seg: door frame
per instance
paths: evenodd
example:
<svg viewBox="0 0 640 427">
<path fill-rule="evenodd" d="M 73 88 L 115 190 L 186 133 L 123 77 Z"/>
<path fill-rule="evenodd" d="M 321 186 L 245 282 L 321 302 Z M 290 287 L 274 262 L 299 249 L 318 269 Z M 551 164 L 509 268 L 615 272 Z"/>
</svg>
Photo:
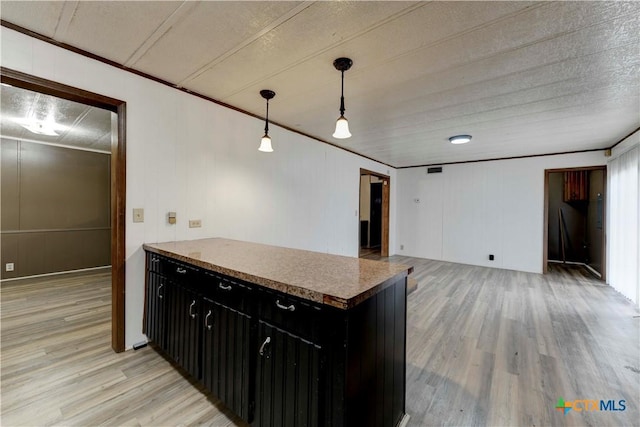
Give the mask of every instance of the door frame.
<svg viewBox="0 0 640 427">
<path fill-rule="evenodd" d="M 362 168 L 360 168 L 359 181 L 359 191 L 358 206 L 359 206 L 361 194 L 362 191 L 360 178 L 365 175 L 372 175 L 378 177 L 383 181 L 382 202 L 382 216 L 381 223 L 382 221 L 381 242 L 381 257 L 389 257 L 389 233 L 390 211 L 390 176 Z M 360 213 L 358 208 L 358 233 L 357 237 L 358 247 L 357 245 L 359 255 L 360 243 L 360 228 L 359 223 Z"/>
<path fill-rule="evenodd" d="M 606 269 L 607 225 L 606 213 L 607 211 L 607 196 L 608 192 L 607 185 L 607 165 L 580 167 L 567 168 L 545 169 L 544 186 L 544 207 L 543 230 L 543 274 L 548 273 L 548 238 L 549 226 L 548 222 L 549 210 L 549 175 L 552 173 L 559 173 L 577 171 L 587 171 L 602 170 L 604 183 L 603 188 L 603 215 L 602 242 L 603 242 L 601 279 L 606 282 Z"/>
<path fill-rule="evenodd" d="M 111 219 L 111 264 L 112 278 L 111 282 L 112 300 L 111 345 L 115 352 L 121 352 L 125 350 L 125 252 L 126 188 L 126 102 L 24 73 L 0 66 L 0 76 L 1 82 L 17 87 L 109 110 L 117 114 L 117 122 L 118 136 L 112 144 L 111 149 L 111 169 L 110 173 L 111 189 L 110 215 Z"/>
</svg>

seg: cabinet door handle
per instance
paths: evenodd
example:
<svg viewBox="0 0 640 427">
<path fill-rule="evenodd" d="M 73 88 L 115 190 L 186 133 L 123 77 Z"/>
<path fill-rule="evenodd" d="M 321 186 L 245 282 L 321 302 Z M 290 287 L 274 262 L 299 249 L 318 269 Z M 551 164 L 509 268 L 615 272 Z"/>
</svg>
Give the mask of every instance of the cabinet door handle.
<svg viewBox="0 0 640 427">
<path fill-rule="evenodd" d="M 162 289 L 165 286 L 163 285 L 165 284 L 161 283 L 158 288 L 158 297 L 159 299 L 163 299 L 163 295 L 160 293 Z"/>
<path fill-rule="evenodd" d="M 269 337 L 267 337 L 260 347 L 259 352 L 260 356 L 264 356 L 264 352 L 266 345 L 270 343 L 271 342 L 271 338 Z"/>
<path fill-rule="evenodd" d="M 151 262 L 155 263 L 159 262 L 159 259 L 157 258 L 152 258 Z"/>
<path fill-rule="evenodd" d="M 221 281 L 219 284 L 219 288 L 223 290 L 228 291 L 232 290 L 232 286 L 228 285 L 223 285 L 223 284 Z"/>
<path fill-rule="evenodd" d="M 209 310 L 205 318 L 205 325 L 208 330 L 211 330 L 212 326 L 212 325 L 208 323 L 208 320 L 212 313 L 212 310 Z"/>
<path fill-rule="evenodd" d="M 178 267 L 176 270 L 177 273 L 182 274 L 186 274 L 187 270 L 183 268 Z"/>
<path fill-rule="evenodd" d="M 279 299 L 277 300 L 276 301 L 276 306 L 281 309 L 284 310 L 293 311 L 291 312 L 295 311 L 295 306 L 292 304 L 288 306 L 283 305 L 281 304 Z"/>
<path fill-rule="evenodd" d="M 193 313 L 193 307 L 195 306 L 196 302 L 197 301 L 193 300 L 189 308 L 189 314 L 192 319 L 196 317 L 196 313 Z"/>
</svg>

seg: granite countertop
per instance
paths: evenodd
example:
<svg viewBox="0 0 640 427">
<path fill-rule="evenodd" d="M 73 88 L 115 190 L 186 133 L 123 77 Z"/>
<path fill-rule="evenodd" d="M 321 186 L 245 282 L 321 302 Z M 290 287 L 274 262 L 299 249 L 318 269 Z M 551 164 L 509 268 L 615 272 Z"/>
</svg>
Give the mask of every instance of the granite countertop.
<svg viewBox="0 0 640 427">
<path fill-rule="evenodd" d="M 216 272 L 309 300 L 343 309 L 349 309 L 392 284 L 397 276 L 405 276 L 413 271 L 412 266 L 279 247 L 219 238 L 161 243 L 143 245 L 145 250 L 198 266 Z"/>
</svg>

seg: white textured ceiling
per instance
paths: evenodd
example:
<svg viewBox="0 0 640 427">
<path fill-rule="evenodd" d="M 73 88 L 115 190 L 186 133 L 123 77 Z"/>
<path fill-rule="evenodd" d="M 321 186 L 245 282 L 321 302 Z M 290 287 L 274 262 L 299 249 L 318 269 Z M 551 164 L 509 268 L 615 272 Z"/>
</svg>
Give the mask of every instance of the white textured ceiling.
<svg viewBox="0 0 640 427">
<path fill-rule="evenodd" d="M 259 90 L 269 88 L 278 94 L 270 103 L 270 118 L 274 121 L 397 167 L 606 148 L 640 126 L 640 2 L 463 2 L 333 1 L 277 2 L 273 1 L 133 2 L 21 2 L 1 1 L 1 19 L 261 116 L 265 113 Z M 340 73 L 333 68 L 332 61 L 341 55 L 353 58 L 354 66 L 345 73 L 346 112 L 353 138 L 338 141 L 331 136 L 339 111 Z M 448 143 L 448 136 L 462 133 L 474 135 L 471 144 L 455 146 Z M 256 121 L 256 135 L 263 126 Z"/>
<path fill-rule="evenodd" d="M 92 150 L 111 152 L 111 112 L 106 110 L 20 88 L 3 85 L 0 88 L 0 137 L 5 138 L 11 138 L 41 142 Z M 45 122 L 50 119 L 56 123 L 60 128 L 55 136 L 36 134 L 28 130 L 16 121 L 22 119 L 32 119 L 38 122 Z"/>
</svg>

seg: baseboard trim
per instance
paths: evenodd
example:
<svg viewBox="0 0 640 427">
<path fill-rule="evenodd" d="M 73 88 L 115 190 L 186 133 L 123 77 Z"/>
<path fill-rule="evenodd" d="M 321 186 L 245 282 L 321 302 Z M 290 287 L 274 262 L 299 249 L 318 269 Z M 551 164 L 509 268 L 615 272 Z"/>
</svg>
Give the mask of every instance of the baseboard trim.
<svg viewBox="0 0 640 427">
<path fill-rule="evenodd" d="M 403 417 L 398 424 L 398 426 L 396 427 L 406 427 L 408 424 L 410 417 L 410 415 L 405 413 Z"/>
<path fill-rule="evenodd" d="M 47 273 L 36 275 L 16 277 L 14 278 L 1 279 L 0 282 L 4 283 L 5 282 L 15 281 L 19 280 L 46 277 L 62 275 L 78 273 L 94 271 L 111 269 L 111 265 L 106 266 L 102 266 L 82 269 L 73 270 L 58 272 Z"/>
</svg>

